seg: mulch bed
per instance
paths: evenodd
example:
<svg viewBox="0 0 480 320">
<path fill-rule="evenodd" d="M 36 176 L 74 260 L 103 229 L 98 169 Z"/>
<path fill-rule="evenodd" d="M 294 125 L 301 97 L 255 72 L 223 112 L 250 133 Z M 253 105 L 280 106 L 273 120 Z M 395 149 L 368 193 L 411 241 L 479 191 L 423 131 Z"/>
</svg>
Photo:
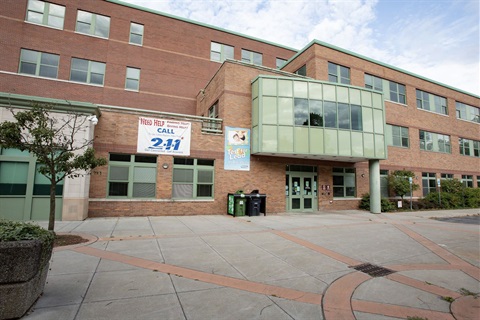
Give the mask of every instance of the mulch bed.
<svg viewBox="0 0 480 320">
<path fill-rule="evenodd" d="M 57 234 L 55 237 L 54 243 L 54 247 L 66 246 L 71 245 L 87 242 L 88 240 L 77 235 L 65 234 Z"/>
</svg>

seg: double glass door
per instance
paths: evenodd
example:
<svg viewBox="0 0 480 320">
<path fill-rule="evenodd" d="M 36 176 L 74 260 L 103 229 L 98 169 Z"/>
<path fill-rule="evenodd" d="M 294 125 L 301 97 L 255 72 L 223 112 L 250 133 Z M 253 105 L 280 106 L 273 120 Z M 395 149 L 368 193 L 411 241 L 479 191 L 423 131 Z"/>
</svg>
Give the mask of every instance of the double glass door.
<svg viewBox="0 0 480 320">
<path fill-rule="evenodd" d="M 288 208 L 286 208 L 290 211 L 311 211 L 316 210 L 317 194 L 317 181 L 315 173 L 305 172 L 289 172 L 286 177 L 286 193 Z"/>
</svg>

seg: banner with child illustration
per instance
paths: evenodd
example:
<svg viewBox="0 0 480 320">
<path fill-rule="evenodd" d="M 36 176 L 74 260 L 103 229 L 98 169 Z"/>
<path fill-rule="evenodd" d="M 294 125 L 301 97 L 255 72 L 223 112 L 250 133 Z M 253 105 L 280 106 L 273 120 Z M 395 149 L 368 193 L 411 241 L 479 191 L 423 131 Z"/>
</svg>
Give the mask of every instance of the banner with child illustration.
<svg viewBox="0 0 480 320">
<path fill-rule="evenodd" d="M 225 127 L 225 146 L 224 165 L 224 169 L 227 170 L 250 171 L 250 130 L 245 128 Z"/>
</svg>

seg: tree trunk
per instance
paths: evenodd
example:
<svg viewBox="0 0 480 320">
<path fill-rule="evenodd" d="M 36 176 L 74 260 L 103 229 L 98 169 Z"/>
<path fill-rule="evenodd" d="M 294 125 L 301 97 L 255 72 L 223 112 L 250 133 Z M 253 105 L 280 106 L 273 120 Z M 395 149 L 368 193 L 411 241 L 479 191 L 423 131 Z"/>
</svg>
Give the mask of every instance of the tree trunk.
<svg viewBox="0 0 480 320">
<path fill-rule="evenodd" d="M 54 229 L 55 220 L 56 202 L 56 183 L 54 182 L 52 182 L 50 186 L 50 208 L 49 219 L 48 230 L 53 231 Z"/>
</svg>

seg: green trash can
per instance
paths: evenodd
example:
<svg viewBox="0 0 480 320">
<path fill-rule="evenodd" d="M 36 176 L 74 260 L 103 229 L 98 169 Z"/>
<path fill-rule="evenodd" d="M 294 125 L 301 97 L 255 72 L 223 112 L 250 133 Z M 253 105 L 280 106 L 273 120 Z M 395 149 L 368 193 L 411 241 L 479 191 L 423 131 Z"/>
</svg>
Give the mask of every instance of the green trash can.
<svg viewBox="0 0 480 320">
<path fill-rule="evenodd" d="M 235 197 L 235 201 L 234 216 L 245 216 L 246 210 L 246 205 L 247 199 L 244 197 Z"/>
</svg>

